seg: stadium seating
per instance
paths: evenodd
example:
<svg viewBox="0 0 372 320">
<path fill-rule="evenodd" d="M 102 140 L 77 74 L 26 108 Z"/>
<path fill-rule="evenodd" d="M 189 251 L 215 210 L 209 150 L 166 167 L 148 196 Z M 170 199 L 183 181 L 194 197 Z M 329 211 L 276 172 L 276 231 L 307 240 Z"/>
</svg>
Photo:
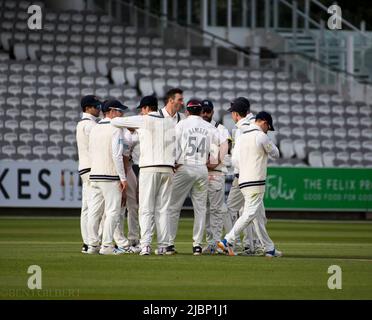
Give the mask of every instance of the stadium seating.
<svg viewBox="0 0 372 320">
<path fill-rule="evenodd" d="M 201 99 L 208 98 L 215 102 L 215 120 L 221 120 L 230 131 L 235 127 L 230 115 L 225 111 L 230 101 L 241 94 L 249 98 L 254 112 L 265 110 L 272 113 L 277 131 L 273 137 L 281 151 L 281 159 L 270 164 L 284 166 L 356 166 L 372 166 L 372 107 L 366 103 L 345 101 L 334 92 L 326 92 L 309 81 L 299 81 L 280 69 L 246 69 L 217 66 L 213 61 L 195 56 L 185 48 L 169 47 L 161 37 L 145 34 L 131 26 L 123 25 L 109 17 L 98 12 L 82 11 L 59 11 L 47 10 L 43 33 L 27 31 L 25 9 L 29 1 L 14 2 L 12 6 L 6 1 L 0 1 L 1 10 L 0 37 L 0 124 L 1 158 L 17 159 L 52 160 L 76 159 L 76 148 L 74 138 L 75 125 L 80 116 L 79 99 L 86 94 L 95 94 L 103 99 L 114 97 L 121 100 L 130 107 L 130 113 L 135 113 L 140 96 L 155 93 L 159 98 L 163 98 L 167 88 L 179 86 L 184 89 L 185 100 L 195 96 Z"/>
</svg>

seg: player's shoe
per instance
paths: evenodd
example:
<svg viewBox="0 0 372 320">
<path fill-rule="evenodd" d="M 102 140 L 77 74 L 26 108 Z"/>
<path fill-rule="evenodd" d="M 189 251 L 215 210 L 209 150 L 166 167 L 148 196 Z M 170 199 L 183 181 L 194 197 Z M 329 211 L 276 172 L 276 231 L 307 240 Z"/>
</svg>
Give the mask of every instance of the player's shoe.
<svg viewBox="0 0 372 320">
<path fill-rule="evenodd" d="M 166 247 L 158 247 L 155 251 L 155 255 L 165 255 L 167 250 L 166 251 Z"/>
<path fill-rule="evenodd" d="M 217 244 L 220 249 L 224 251 L 227 255 L 231 256 L 235 256 L 236 254 L 233 249 L 233 245 L 229 243 L 228 243 L 226 239 L 222 239 L 224 240 L 218 242 Z"/>
<path fill-rule="evenodd" d="M 171 246 L 166 247 L 166 255 L 173 255 L 177 253 L 177 252 L 174 245 L 169 245 Z"/>
<path fill-rule="evenodd" d="M 138 247 L 140 244 L 139 240 L 129 240 L 129 246 L 136 247 Z"/>
<path fill-rule="evenodd" d="M 101 246 L 101 250 L 100 248 L 99 253 L 101 255 L 115 255 L 115 250 L 118 250 L 113 246 Z"/>
<path fill-rule="evenodd" d="M 248 246 L 246 246 L 242 252 L 241 255 L 248 256 L 253 256 L 255 252 Z"/>
<path fill-rule="evenodd" d="M 100 247 L 98 246 L 88 246 L 87 254 L 98 254 L 100 250 Z"/>
<path fill-rule="evenodd" d="M 86 254 L 88 253 L 88 245 L 87 244 L 83 244 L 81 251 L 81 253 Z"/>
<path fill-rule="evenodd" d="M 223 250 L 222 249 L 217 246 L 219 245 L 216 245 L 216 253 L 222 255 L 224 255 L 225 254 Z"/>
<path fill-rule="evenodd" d="M 258 240 L 253 240 L 254 246 L 254 255 L 257 256 L 263 256 L 265 252 L 264 248 L 260 241 Z"/>
<path fill-rule="evenodd" d="M 255 249 L 253 255 L 256 256 L 264 256 L 265 252 L 263 247 L 258 247 L 256 248 Z"/>
<path fill-rule="evenodd" d="M 271 258 L 276 257 L 281 257 L 283 255 L 281 251 L 277 250 L 274 248 L 273 250 L 269 251 L 267 251 L 264 253 L 265 257 Z"/>
<path fill-rule="evenodd" d="M 216 254 L 216 249 L 217 249 L 215 244 L 209 244 L 202 249 L 202 254 L 212 255 Z"/>
<path fill-rule="evenodd" d="M 139 254 L 139 255 L 143 256 L 146 255 L 150 255 L 151 253 L 151 247 L 148 245 L 147 245 L 143 247 L 142 248 Z"/>
<path fill-rule="evenodd" d="M 138 244 L 137 246 L 130 246 L 127 251 L 126 253 L 128 253 L 137 254 L 141 252 L 141 248 Z"/>
<path fill-rule="evenodd" d="M 202 247 L 200 246 L 196 246 L 194 247 L 193 248 L 193 255 L 195 256 L 202 255 Z"/>
<path fill-rule="evenodd" d="M 125 247 L 117 246 L 117 248 L 114 248 L 114 255 L 119 255 L 123 254 L 128 253 L 129 247 Z"/>
</svg>

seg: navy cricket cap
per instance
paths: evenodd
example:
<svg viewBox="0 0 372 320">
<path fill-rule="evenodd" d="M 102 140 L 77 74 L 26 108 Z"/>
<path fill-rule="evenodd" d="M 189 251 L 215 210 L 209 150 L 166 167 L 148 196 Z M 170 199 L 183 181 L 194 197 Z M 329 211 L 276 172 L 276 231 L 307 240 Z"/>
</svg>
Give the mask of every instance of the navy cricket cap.
<svg viewBox="0 0 372 320">
<path fill-rule="evenodd" d="M 87 95 L 83 97 L 82 96 L 81 103 L 81 108 L 84 109 L 84 108 L 89 106 L 93 106 L 97 108 L 102 108 L 102 102 L 94 95 Z"/>
<path fill-rule="evenodd" d="M 250 104 L 249 100 L 243 97 L 238 97 L 231 102 L 230 107 L 227 111 L 230 112 L 249 112 L 250 110 Z"/>
<path fill-rule="evenodd" d="M 202 104 L 200 100 L 196 99 L 191 99 L 187 102 L 186 107 L 188 109 L 193 109 L 200 108 L 200 109 L 202 108 Z"/>
<path fill-rule="evenodd" d="M 158 100 L 155 96 L 151 95 L 149 96 L 144 96 L 141 100 L 139 106 L 136 108 L 139 109 L 147 106 L 154 107 L 158 108 Z"/>
<path fill-rule="evenodd" d="M 107 112 L 111 109 L 119 110 L 120 111 L 124 112 L 128 107 L 124 105 L 118 100 L 111 99 L 104 102 L 102 109 L 102 112 Z"/>
<path fill-rule="evenodd" d="M 206 99 L 201 102 L 203 111 L 210 112 L 214 109 L 214 105 L 213 105 L 212 101 L 211 101 L 207 99 Z"/>
<path fill-rule="evenodd" d="M 273 126 L 273 122 L 272 117 L 269 112 L 262 111 L 258 113 L 255 118 L 257 119 L 255 120 L 262 120 L 267 121 L 269 127 L 269 131 L 275 131 L 274 127 Z"/>
</svg>

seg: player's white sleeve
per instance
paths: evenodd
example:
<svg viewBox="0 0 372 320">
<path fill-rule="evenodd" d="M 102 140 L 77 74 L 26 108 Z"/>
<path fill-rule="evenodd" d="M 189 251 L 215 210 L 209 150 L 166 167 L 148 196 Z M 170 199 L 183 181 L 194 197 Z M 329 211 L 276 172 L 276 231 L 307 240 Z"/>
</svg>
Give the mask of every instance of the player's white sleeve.
<svg viewBox="0 0 372 320">
<path fill-rule="evenodd" d="M 221 139 L 220 144 L 221 144 L 226 141 L 230 138 L 230 135 L 228 129 L 224 128 L 221 130 L 219 130 L 220 136 L 220 141 Z"/>
<path fill-rule="evenodd" d="M 112 141 L 112 158 L 117 172 L 119 176 L 121 181 L 126 181 L 126 176 L 124 168 L 123 158 L 124 144 L 124 140 L 123 133 L 121 129 L 118 129 L 114 131 Z"/>
<path fill-rule="evenodd" d="M 235 141 L 235 145 L 233 151 L 232 149 L 231 161 L 232 165 L 235 169 L 239 170 L 239 165 L 240 147 L 240 140 L 239 138 Z"/>
<path fill-rule="evenodd" d="M 228 140 L 230 137 L 229 131 L 224 127 L 223 126 L 221 130 L 218 130 L 220 137 L 219 148 L 219 152 L 220 162 L 223 162 L 228 152 Z"/>
<path fill-rule="evenodd" d="M 270 158 L 275 159 L 279 158 L 280 155 L 279 150 L 266 134 L 262 133 L 264 134 L 261 134 L 257 135 L 256 142 L 257 147 L 262 146 L 267 154 L 268 154 Z"/>
<path fill-rule="evenodd" d="M 219 154 L 220 162 L 223 162 L 225 158 L 228 153 L 228 141 L 226 140 L 220 144 L 219 149 Z"/>
<path fill-rule="evenodd" d="M 219 155 L 220 141 L 221 137 L 220 134 L 217 129 L 213 129 L 215 130 L 211 130 L 210 135 L 210 147 L 209 162 L 212 164 L 219 164 Z"/>
<path fill-rule="evenodd" d="M 111 124 L 116 127 L 123 128 L 134 128 L 132 129 L 142 128 L 144 124 L 144 120 L 142 115 L 136 115 L 138 116 L 122 117 L 117 117 L 111 120 Z"/>
<path fill-rule="evenodd" d="M 139 143 L 139 139 L 137 130 L 135 131 L 132 133 L 131 132 L 132 148 L 133 148 Z"/>
<path fill-rule="evenodd" d="M 128 129 L 123 129 L 123 136 L 124 140 L 123 147 L 123 155 L 128 157 L 131 155 L 132 145 L 132 135 Z"/>
<path fill-rule="evenodd" d="M 85 136 L 89 136 L 90 133 L 92 129 L 96 124 L 94 121 L 86 121 L 88 122 L 84 127 L 84 133 L 87 135 Z"/>
<path fill-rule="evenodd" d="M 182 131 L 183 126 L 182 125 L 182 121 L 180 121 L 175 127 L 176 145 L 176 153 L 175 162 L 177 163 L 179 160 L 181 156 L 182 152 L 182 142 L 183 144 L 182 137 Z"/>
</svg>

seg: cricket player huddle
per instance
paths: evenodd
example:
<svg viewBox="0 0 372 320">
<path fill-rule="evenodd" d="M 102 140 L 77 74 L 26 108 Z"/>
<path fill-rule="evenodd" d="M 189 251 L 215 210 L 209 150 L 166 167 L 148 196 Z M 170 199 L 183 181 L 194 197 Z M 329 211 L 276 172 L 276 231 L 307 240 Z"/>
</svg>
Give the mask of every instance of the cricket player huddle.
<svg viewBox="0 0 372 320">
<path fill-rule="evenodd" d="M 236 125 L 232 140 L 227 129 L 221 124 L 213 120 L 213 101 L 192 99 L 184 105 L 182 89 L 174 88 L 166 92 L 164 108 L 159 108 L 156 96 L 146 96 L 142 98 L 137 108 L 141 114 L 134 116 L 123 116 L 127 107 L 117 100 L 100 101 L 96 96 L 88 95 L 81 99 L 82 119 L 77 125 L 76 134 L 79 159 L 79 171 L 82 181 L 81 231 L 83 242 L 82 252 L 90 254 L 114 255 L 129 254 L 150 255 L 152 251 L 152 241 L 155 230 L 157 237 L 157 248 L 153 251 L 157 255 L 172 255 L 177 253 L 176 242 L 180 213 L 185 200 L 190 195 L 194 211 L 192 253 L 196 255 L 221 253 L 232 256 L 238 253 L 245 255 L 260 255 L 277 258 L 283 254 L 276 249 L 266 230 L 266 217 L 263 203 L 268 157 L 279 158 L 279 151 L 267 135 L 268 130 L 274 130 L 271 115 L 263 111 L 254 116 L 250 111 L 250 103 L 245 97 L 239 97 L 232 101 L 229 110 Z M 226 203 L 225 198 L 225 177 L 230 159 L 235 175 Z M 123 232 L 125 220 L 127 219 L 127 233 Z M 204 236 L 207 243 L 203 248 Z M 179 112 L 186 107 L 185 113 Z M 100 112 L 104 117 L 99 120 Z M 224 229 L 227 235 L 222 236 Z"/>
</svg>

